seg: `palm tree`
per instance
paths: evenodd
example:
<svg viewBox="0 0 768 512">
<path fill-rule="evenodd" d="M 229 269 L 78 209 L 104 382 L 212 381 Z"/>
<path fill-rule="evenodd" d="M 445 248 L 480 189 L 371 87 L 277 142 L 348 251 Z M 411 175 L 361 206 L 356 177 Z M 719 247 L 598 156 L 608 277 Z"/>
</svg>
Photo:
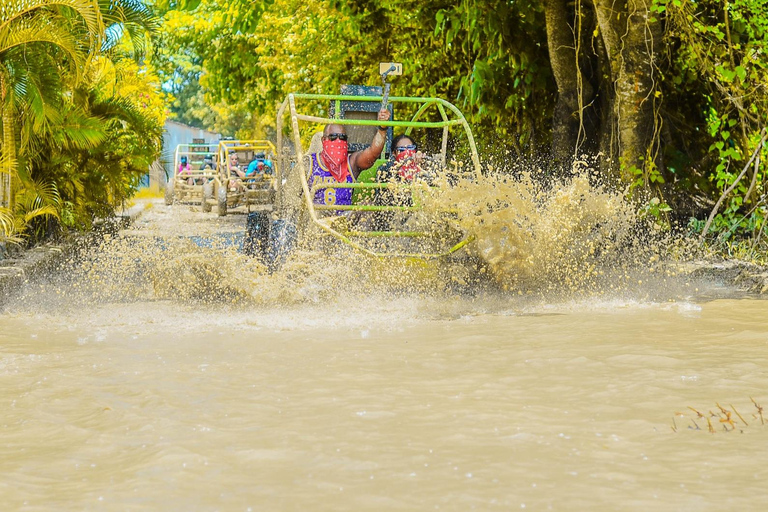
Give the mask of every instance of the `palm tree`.
<svg viewBox="0 0 768 512">
<path fill-rule="evenodd" d="M 104 32 L 104 25 L 99 4 L 94 0 L 6 0 L 0 8 L 0 117 L 2 121 L 2 136 L 0 144 L 0 207 L 9 208 L 12 202 L 11 178 L 17 170 L 17 121 L 30 122 L 38 128 L 47 124 L 46 116 L 53 113 L 61 88 L 44 78 L 50 78 L 50 70 L 60 68 L 63 61 L 77 80 L 89 55 L 101 42 Z"/>
<path fill-rule="evenodd" d="M 68 159 L 77 160 L 77 154 L 92 150 L 105 139 L 107 130 L 106 117 L 91 111 L 87 98 L 89 85 L 79 86 L 84 76 L 92 70 L 99 55 L 114 59 L 120 54 L 116 49 L 120 40 L 128 38 L 133 45 L 135 57 L 142 57 L 146 47 L 146 33 L 157 29 L 157 20 L 142 0 L 5 0 L 0 7 L 0 112 L 2 135 L 0 139 L 0 221 L 0 239 L 12 236 L 12 228 L 17 230 L 36 216 L 48 215 L 57 216 L 59 197 L 56 181 L 48 181 L 32 175 L 46 156 L 41 150 L 54 146 L 73 152 Z M 15 209 L 17 221 L 15 225 L 8 220 Z"/>
</svg>

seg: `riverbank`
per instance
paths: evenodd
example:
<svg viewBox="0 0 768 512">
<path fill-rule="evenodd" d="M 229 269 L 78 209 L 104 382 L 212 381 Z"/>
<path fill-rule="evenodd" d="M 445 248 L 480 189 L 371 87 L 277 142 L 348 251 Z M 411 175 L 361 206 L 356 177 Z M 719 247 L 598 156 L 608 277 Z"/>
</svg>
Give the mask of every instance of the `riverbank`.
<svg viewBox="0 0 768 512">
<path fill-rule="evenodd" d="M 725 286 L 730 287 L 749 294 L 768 295 L 768 268 L 753 263 L 736 260 L 728 260 L 717 262 L 700 260 L 698 261 L 684 262 L 676 265 L 676 270 L 679 275 L 684 275 L 696 280 L 702 279 L 709 280 Z"/>
<path fill-rule="evenodd" d="M 106 233 L 121 229 L 135 222 L 144 212 L 153 207 L 155 203 L 161 204 L 162 200 L 156 199 L 137 199 L 133 205 L 115 214 L 112 218 L 106 219 L 98 223 L 93 230 L 87 233 L 72 235 L 60 241 L 43 244 L 17 253 L 11 253 L 9 257 L 0 258 L 0 307 L 24 286 L 54 270 L 63 262 L 74 255 L 80 248 L 91 245 L 94 241 Z"/>
</svg>

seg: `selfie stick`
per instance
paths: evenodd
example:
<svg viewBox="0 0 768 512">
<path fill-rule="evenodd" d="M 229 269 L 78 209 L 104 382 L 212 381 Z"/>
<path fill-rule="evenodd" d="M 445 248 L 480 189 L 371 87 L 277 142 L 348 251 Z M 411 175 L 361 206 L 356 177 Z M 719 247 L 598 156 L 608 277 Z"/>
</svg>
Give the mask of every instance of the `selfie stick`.
<svg viewBox="0 0 768 512">
<path fill-rule="evenodd" d="M 396 70 L 396 66 L 392 65 L 388 70 L 381 74 L 384 87 L 384 91 L 382 103 L 382 109 L 387 107 L 388 98 L 391 84 L 386 81 L 389 73 Z"/>
</svg>

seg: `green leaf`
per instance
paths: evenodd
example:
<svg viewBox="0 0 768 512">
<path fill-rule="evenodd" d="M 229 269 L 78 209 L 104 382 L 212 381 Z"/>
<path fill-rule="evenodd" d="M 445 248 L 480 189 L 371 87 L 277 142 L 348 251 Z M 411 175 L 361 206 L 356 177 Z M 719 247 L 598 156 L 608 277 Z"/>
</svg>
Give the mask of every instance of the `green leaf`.
<svg viewBox="0 0 768 512">
<path fill-rule="evenodd" d="M 725 81 L 730 82 L 736 77 L 736 73 L 733 71 L 724 67 L 725 66 L 717 66 L 717 68 L 716 69 L 725 80 Z"/>
</svg>

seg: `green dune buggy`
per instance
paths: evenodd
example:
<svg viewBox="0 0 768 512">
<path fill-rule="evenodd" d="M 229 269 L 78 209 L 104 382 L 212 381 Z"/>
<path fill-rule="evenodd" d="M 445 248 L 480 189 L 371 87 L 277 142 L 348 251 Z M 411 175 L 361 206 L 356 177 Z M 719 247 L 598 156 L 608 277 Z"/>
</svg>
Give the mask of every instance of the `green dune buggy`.
<svg viewBox="0 0 768 512">
<path fill-rule="evenodd" d="M 426 263 L 453 257 L 464 250 L 473 240 L 459 229 L 446 229 L 446 223 L 433 218 L 412 227 L 407 220 L 422 213 L 422 205 L 416 189 L 424 186 L 413 183 L 382 183 L 377 181 L 377 169 L 388 160 L 388 144 L 375 165 L 360 174 L 354 183 L 323 184 L 310 189 L 308 182 L 311 166 L 308 155 L 320 151 L 319 139 L 324 125 L 337 124 L 345 126 L 349 139 L 350 152 L 361 149 L 372 140 L 372 134 L 380 125 L 387 126 L 389 141 L 396 129 L 410 136 L 413 131 L 427 131 L 423 138 L 431 140 L 432 160 L 444 167 L 454 158 L 466 159 L 470 179 L 481 180 L 481 168 L 473 135 L 465 118 L 456 106 L 440 98 L 420 97 L 388 97 L 388 105 L 393 113 L 404 112 L 407 119 L 400 120 L 392 116 L 390 121 L 382 122 L 375 118 L 384 100 L 381 89 L 352 86 L 339 95 L 288 94 L 277 112 L 277 167 L 275 208 L 271 215 L 256 213 L 249 216 L 245 240 L 245 250 L 260 257 L 272 270 L 277 269 L 298 241 L 320 238 L 332 239 L 378 261 L 397 260 Z M 323 205 L 312 202 L 316 192 L 320 189 L 354 189 L 352 205 Z M 378 204 L 373 199 L 377 191 L 394 189 L 400 194 L 412 194 L 413 200 L 406 204 Z M 372 219 L 381 214 L 397 215 L 402 221 L 383 228 Z M 327 115 L 306 113 L 309 107 L 320 108 L 326 102 L 330 103 Z M 289 123 L 291 138 L 282 136 L 286 118 Z M 456 214 L 448 209 L 439 215 L 448 218 Z"/>
</svg>

